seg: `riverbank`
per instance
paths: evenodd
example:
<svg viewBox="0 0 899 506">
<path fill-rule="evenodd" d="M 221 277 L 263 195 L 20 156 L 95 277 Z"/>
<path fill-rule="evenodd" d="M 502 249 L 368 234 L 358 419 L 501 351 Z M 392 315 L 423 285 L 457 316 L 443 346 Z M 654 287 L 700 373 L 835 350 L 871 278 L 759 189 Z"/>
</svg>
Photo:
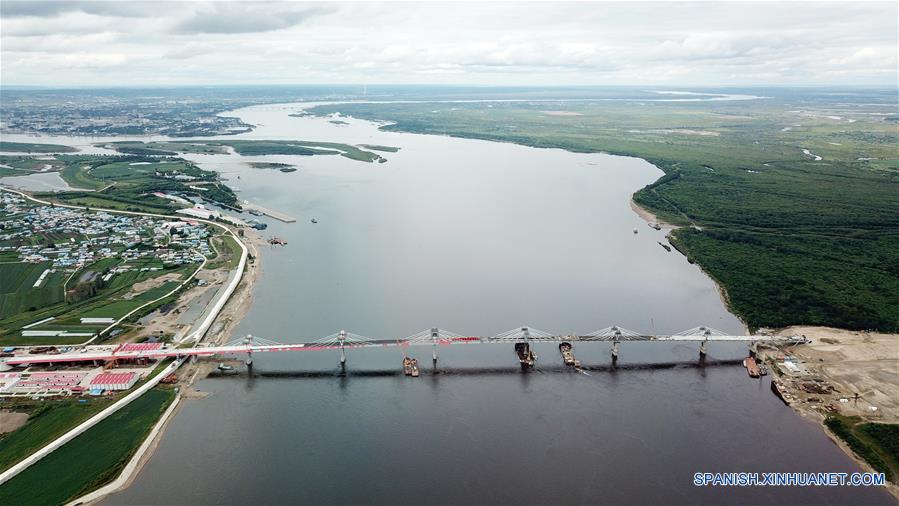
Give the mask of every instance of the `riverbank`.
<svg viewBox="0 0 899 506">
<path fill-rule="evenodd" d="M 666 222 L 648 210 L 642 207 L 634 201 L 633 196 L 632 196 L 629 202 L 631 209 L 650 226 L 658 225 L 663 230 L 669 231 L 678 228 L 678 225 L 676 225 Z"/>
<path fill-rule="evenodd" d="M 781 350 L 762 349 L 760 357 L 770 364 L 781 392 L 786 401 L 795 412 L 819 425 L 832 441 L 866 470 L 874 471 L 870 464 L 852 450 L 846 442 L 825 425 L 825 421 L 832 412 L 849 417 L 858 417 L 865 421 L 884 424 L 899 424 L 899 399 L 894 395 L 899 389 L 899 334 L 864 332 L 813 326 L 793 326 L 781 330 L 777 334 L 785 336 L 802 335 L 809 339 L 810 343 L 791 347 L 784 351 L 796 358 L 787 367 L 781 360 Z M 899 500 L 899 486 L 894 482 L 888 486 L 891 493 Z"/>
<path fill-rule="evenodd" d="M 654 214 L 636 203 L 632 197 L 629 203 L 632 210 L 650 226 L 658 225 L 661 230 L 666 230 L 666 237 L 677 252 L 683 254 L 689 261 L 689 257 L 678 246 L 670 234 L 683 226 L 675 225 L 661 220 Z M 743 332 L 748 335 L 752 332 L 749 326 L 741 316 L 732 309 L 731 302 L 726 289 L 722 283 L 699 265 L 700 269 L 715 285 L 722 304 L 733 312 L 734 316 L 739 319 L 743 327 Z"/>
<path fill-rule="evenodd" d="M 215 366 L 207 362 L 201 361 L 196 363 L 189 363 L 182 367 L 178 384 L 182 390 L 177 399 L 177 405 L 165 413 L 132 460 L 115 481 L 103 488 L 80 498 L 69 504 L 98 504 L 109 495 L 127 489 L 139 475 L 145 464 L 152 458 L 170 423 L 179 413 L 185 402 L 202 399 L 206 396 L 205 392 L 194 390 L 192 386 L 197 379 L 202 380 Z M 223 308 L 220 314 L 226 315 L 215 321 L 203 340 L 209 343 L 220 344 L 230 336 L 234 328 L 246 314 L 252 303 L 253 288 L 261 272 L 261 264 L 259 260 L 259 247 L 266 243 L 259 233 L 246 231 L 242 241 L 249 251 L 248 256 L 254 260 L 246 262 L 241 281 Z"/>
<path fill-rule="evenodd" d="M 34 473 L 30 466 L 58 465 L 59 454 L 67 454 L 72 447 L 83 443 L 86 434 L 108 421 L 106 417 L 114 417 L 118 414 L 128 413 L 127 409 L 131 403 L 141 400 L 146 393 L 164 377 L 177 370 L 181 363 L 177 361 L 144 384 L 101 412 L 30 455 L 0 475 L 0 483 L 19 479 L 17 483 L 26 482 Z M 234 240 L 240 251 L 232 250 L 231 255 L 240 255 L 236 262 L 231 261 L 227 262 L 234 265 L 232 274 L 226 279 L 217 299 L 211 303 L 210 309 L 198 317 L 199 324 L 193 332 L 186 337 L 194 341 L 194 347 L 203 340 L 225 306 L 229 303 L 243 282 L 244 299 L 252 289 L 254 279 L 244 279 L 244 274 L 250 264 L 249 260 L 250 250 L 244 241 L 240 240 L 234 230 L 221 224 L 205 220 L 198 220 L 220 229 Z M 164 217 L 168 216 L 140 212 L 105 209 L 95 209 L 116 214 L 137 215 Z M 4 188 L 3 191 L 11 191 L 37 203 L 46 205 L 50 203 L 21 192 Z M 94 480 L 102 483 L 113 470 L 109 469 L 98 473 Z M 252 251 L 258 255 L 258 246 L 262 238 L 251 234 L 253 241 Z M 161 435 L 163 427 L 154 421 L 153 438 L 158 431 Z M 149 448 L 148 441 L 141 437 L 144 442 L 140 449 Z M 46 456 L 52 457 L 51 464 L 47 464 Z M 238 310 L 234 313 L 238 318 L 243 316 Z M 55 204 L 64 207 L 78 208 L 70 205 Z M 197 273 L 207 264 L 205 259 Z M 23 471 L 28 473 L 21 478 Z"/>
</svg>

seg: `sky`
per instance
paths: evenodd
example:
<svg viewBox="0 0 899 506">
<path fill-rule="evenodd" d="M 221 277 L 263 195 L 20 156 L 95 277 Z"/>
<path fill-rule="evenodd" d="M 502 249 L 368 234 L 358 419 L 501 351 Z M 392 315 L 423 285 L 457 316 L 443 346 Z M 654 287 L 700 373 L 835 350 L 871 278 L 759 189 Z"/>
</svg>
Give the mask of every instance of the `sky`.
<svg viewBox="0 0 899 506">
<path fill-rule="evenodd" d="M 35 85 L 61 87 L 262 84 L 399 84 L 554 85 L 897 85 L 897 2 L 661 2 L 552 2 L 383 3 L 231 2 L 70 2 L 1 0 L 0 5 L 0 85 Z"/>
</svg>

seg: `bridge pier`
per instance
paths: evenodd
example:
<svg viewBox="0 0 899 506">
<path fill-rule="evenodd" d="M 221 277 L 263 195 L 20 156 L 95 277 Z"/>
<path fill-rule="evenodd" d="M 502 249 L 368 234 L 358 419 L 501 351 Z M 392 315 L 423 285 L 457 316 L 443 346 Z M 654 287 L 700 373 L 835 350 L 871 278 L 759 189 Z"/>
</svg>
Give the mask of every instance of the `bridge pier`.
<svg viewBox="0 0 899 506">
<path fill-rule="evenodd" d="M 346 360 L 345 347 L 346 335 L 346 331 L 341 330 L 338 335 L 338 340 L 340 348 L 340 364 L 342 368 L 345 368 Z"/>
<path fill-rule="evenodd" d="M 707 357 L 708 351 L 708 339 L 702 341 L 699 348 L 699 359 L 700 365 L 704 365 Z"/>
<path fill-rule="evenodd" d="M 619 356 L 619 342 L 617 339 L 613 341 L 611 352 L 612 363 L 613 367 L 618 365 L 617 364 Z"/>
<path fill-rule="evenodd" d="M 758 353 L 758 344 L 757 342 L 753 342 L 749 344 L 749 356 L 755 359 Z"/>
<path fill-rule="evenodd" d="M 439 336 L 439 329 L 435 328 L 431 328 L 431 336 L 433 343 L 432 357 L 433 363 L 436 366 L 438 360 L 437 347 L 437 340 Z"/>
<path fill-rule="evenodd" d="M 245 338 L 244 342 L 247 348 L 247 357 L 245 363 L 249 369 L 251 368 L 253 363 L 251 347 L 252 345 L 252 336 L 248 334 Z"/>
</svg>

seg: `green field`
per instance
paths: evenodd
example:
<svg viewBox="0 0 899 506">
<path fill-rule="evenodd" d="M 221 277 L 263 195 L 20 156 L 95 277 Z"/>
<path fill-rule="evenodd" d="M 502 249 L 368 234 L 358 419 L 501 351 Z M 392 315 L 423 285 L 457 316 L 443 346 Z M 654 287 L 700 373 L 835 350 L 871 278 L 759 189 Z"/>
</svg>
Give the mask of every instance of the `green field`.
<svg viewBox="0 0 899 506">
<path fill-rule="evenodd" d="M 225 267 L 230 270 L 235 269 L 239 263 L 242 251 L 240 247 L 234 239 L 229 234 L 223 234 L 213 238 L 212 243 L 215 249 L 219 254 L 206 264 L 206 269 L 212 270 Z"/>
<path fill-rule="evenodd" d="M 839 415 L 832 415 L 825 420 L 825 425 L 851 448 L 853 452 L 871 465 L 875 470 L 883 473 L 888 480 L 899 483 L 899 424 L 864 423 L 859 417 L 850 417 Z"/>
<path fill-rule="evenodd" d="M 223 154 L 228 152 L 224 147 L 213 145 L 208 145 L 200 143 L 167 141 L 157 142 L 125 141 L 96 144 L 96 146 L 115 150 L 124 154 L 164 156 L 171 156 L 181 153 L 210 154 Z"/>
<path fill-rule="evenodd" d="M 12 312 L 4 318 L 0 318 L 0 345 L 43 345 L 50 341 L 54 344 L 76 344 L 86 341 L 84 336 L 58 337 L 22 337 L 20 330 L 22 326 L 53 316 L 55 320 L 35 327 L 30 330 L 67 330 L 71 332 L 97 332 L 108 325 L 92 325 L 80 323 L 80 317 L 109 317 L 118 319 L 134 309 L 163 296 L 174 289 L 196 269 L 197 265 L 192 264 L 169 268 L 158 271 L 131 271 L 117 274 L 93 297 L 77 302 L 66 302 L 61 295 L 55 302 L 39 306 L 35 305 L 36 299 L 28 292 L 5 294 L 0 294 L 0 302 L 7 304 L 14 304 L 21 309 Z M 180 275 L 179 280 L 171 280 L 129 298 L 125 298 L 135 283 L 175 272 Z M 138 312 L 142 314 L 165 302 L 164 299 Z M 86 269 L 102 270 L 102 261 L 85 268 Z M 59 277 L 59 291 L 62 295 L 61 285 L 65 278 Z"/>
<path fill-rule="evenodd" d="M 365 103 L 330 105 L 310 109 L 318 115 L 341 114 L 373 120 L 396 122 L 383 129 L 513 142 L 530 146 L 643 157 L 664 171 L 666 175 L 634 194 L 634 200 L 666 221 L 686 226 L 673 232 L 673 243 L 724 287 L 732 310 L 752 328 L 801 324 L 899 332 L 899 164 L 897 160 L 899 129 L 895 90 L 853 91 L 765 89 L 763 100 L 707 102 L 610 101 L 458 103 L 381 104 Z M 803 148 L 824 159 L 815 161 Z"/>
<path fill-rule="evenodd" d="M 37 196 L 70 204 L 94 208 L 105 208 L 161 214 L 170 214 L 185 206 L 171 200 L 151 195 L 156 192 L 172 193 L 186 197 L 194 196 L 226 206 L 239 208 L 236 196 L 232 190 L 220 181 L 217 173 L 199 168 L 192 162 L 178 158 L 165 157 L 78 155 L 59 155 L 55 160 L 64 165 L 59 175 L 76 190 L 59 193 L 36 193 Z"/>
<path fill-rule="evenodd" d="M 65 280 L 60 272 L 49 274 L 44 280 L 39 288 L 33 288 L 34 283 L 44 271 L 52 266 L 51 262 L 35 263 L 12 262 L 10 263 L 0 263 L 0 321 L 20 313 L 55 304 L 64 301 L 64 296 L 62 284 Z"/>
<path fill-rule="evenodd" d="M 41 405 L 33 410 L 27 423 L 20 428 L 10 433 L 4 434 L 0 440 L 0 471 L 4 471 L 26 456 L 32 453 L 58 437 L 110 404 L 110 398 L 92 398 L 89 403 L 81 404 L 72 399 L 43 401 Z"/>
<path fill-rule="evenodd" d="M 352 145 L 340 143 L 306 141 L 260 140 L 237 140 L 215 141 L 192 140 L 177 142 L 158 142 L 142 145 L 135 142 L 129 142 L 125 148 L 132 151 L 139 148 L 177 152 L 195 153 L 202 149 L 214 150 L 207 152 L 218 153 L 225 152 L 225 147 L 231 147 L 240 155 L 249 156 L 272 155 L 298 155 L 303 156 L 326 155 L 340 155 L 358 161 L 384 163 L 386 159 L 377 154 Z M 122 152 L 123 147 L 121 143 L 114 143 L 109 146 Z M 389 151 L 394 148 L 379 146 L 381 151 Z M 161 151 L 156 154 L 168 154 Z"/>
<path fill-rule="evenodd" d="M 69 153 L 78 151 L 77 149 L 69 146 L 54 144 L 30 143 L 0 141 L 0 151 L 15 152 L 40 153 Z"/>
<path fill-rule="evenodd" d="M 174 398 L 174 390 L 157 388 L 151 390 L 27 469 L 0 487 L 0 504 L 32 505 L 61 504 L 99 487 L 115 478 L 143 441 L 164 410 Z"/>
</svg>

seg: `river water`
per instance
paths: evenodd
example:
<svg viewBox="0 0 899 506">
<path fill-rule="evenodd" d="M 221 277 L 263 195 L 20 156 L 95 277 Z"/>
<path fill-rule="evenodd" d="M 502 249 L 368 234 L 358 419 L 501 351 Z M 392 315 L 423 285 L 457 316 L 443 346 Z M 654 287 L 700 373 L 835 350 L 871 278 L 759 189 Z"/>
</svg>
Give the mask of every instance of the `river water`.
<svg viewBox="0 0 899 506">
<path fill-rule="evenodd" d="M 406 350 L 423 364 L 423 376 L 415 380 L 401 375 L 399 349 L 350 350 L 347 375 L 339 375 L 336 352 L 317 352 L 256 356 L 253 373 L 201 381 L 196 387 L 212 394 L 204 399 L 186 401 L 146 466 L 130 488 L 105 500 L 109 504 L 509 504 L 770 504 L 893 504 L 883 490 L 839 488 L 697 488 L 691 484 L 694 472 L 743 471 L 858 471 L 858 467 L 812 423 L 802 419 L 770 393 L 768 379 L 750 380 L 736 361 L 746 355 L 745 344 L 712 344 L 709 367 L 696 367 L 696 344 L 627 343 L 621 347 L 620 370 L 611 370 L 608 344 L 580 343 L 574 353 L 589 368 L 583 373 L 566 370 L 553 344 L 537 344 L 538 365 L 531 373 L 520 373 L 511 345 L 441 347 L 435 371 L 427 346 Z M 236 330 L 284 342 L 308 341 L 343 329 L 374 338 L 398 338 L 435 326 L 466 335 L 490 335 L 524 325 L 556 333 L 584 333 L 614 324 L 642 332 L 673 333 L 702 324 L 740 335 L 744 327 L 725 308 L 712 281 L 677 253 L 663 250 L 664 233 L 649 228 L 628 206 L 629 194 L 661 176 L 660 170 L 639 159 L 531 148 L 508 144 L 378 131 L 373 123 L 347 118 L 342 126 L 323 118 L 289 117 L 298 105 L 252 107 L 231 113 L 259 127 L 241 138 L 295 139 L 388 145 L 402 148 L 383 164 L 369 164 L 338 157 L 186 155 L 204 167 L 221 171 L 243 198 L 298 219 L 290 225 L 267 219 L 266 233 L 287 239 L 288 247 L 265 248 L 251 311 Z M 247 167 L 246 161 L 294 163 L 300 170 L 289 173 Z"/>
</svg>

